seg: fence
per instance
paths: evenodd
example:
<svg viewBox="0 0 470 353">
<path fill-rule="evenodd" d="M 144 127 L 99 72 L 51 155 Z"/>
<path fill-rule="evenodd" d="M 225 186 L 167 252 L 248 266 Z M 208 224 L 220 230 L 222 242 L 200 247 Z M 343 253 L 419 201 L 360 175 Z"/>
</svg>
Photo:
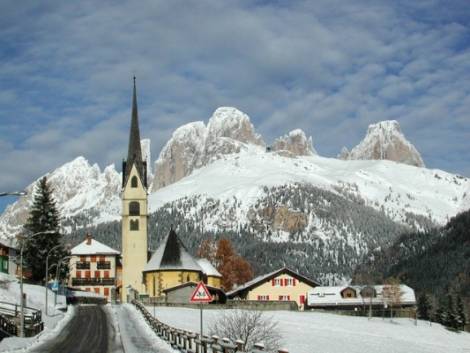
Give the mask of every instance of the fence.
<svg viewBox="0 0 470 353">
<path fill-rule="evenodd" d="M 146 321 L 156 334 L 164 340 L 168 342 L 172 347 L 186 353 L 262 353 L 264 350 L 264 345 L 261 343 L 255 344 L 255 348 L 249 352 L 245 351 L 244 342 L 240 340 L 233 342 L 227 338 L 220 338 L 216 336 L 209 337 L 204 335 L 202 336 L 193 332 L 175 328 L 161 322 L 147 311 L 143 303 L 133 299 L 132 302 L 143 315 Z M 286 350 L 282 349 L 277 352 L 280 353 L 290 353 Z"/>
<path fill-rule="evenodd" d="M 294 301 L 261 301 L 239 300 L 227 300 L 226 304 L 217 304 L 211 303 L 205 307 L 208 309 L 234 309 L 255 310 L 260 311 L 265 310 L 269 311 L 278 310 L 285 310 L 298 311 L 298 304 Z M 140 301 L 146 305 L 150 305 L 172 307 L 176 307 L 199 308 L 198 304 L 182 303 L 170 303 L 158 298 L 150 297 L 141 297 Z"/>
<path fill-rule="evenodd" d="M 11 335 L 18 335 L 18 330 L 13 329 L 12 325 L 16 326 L 19 325 L 20 315 L 20 305 L 7 302 L 0 302 L 0 313 L 1 317 L 0 322 L 0 328 L 5 332 Z M 24 306 L 24 322 L 25 336 L 28 337 L 36 335 L 44 329 L 44 325 L 42 321 L 42 315 L 41 310 Z"/>
</svg>

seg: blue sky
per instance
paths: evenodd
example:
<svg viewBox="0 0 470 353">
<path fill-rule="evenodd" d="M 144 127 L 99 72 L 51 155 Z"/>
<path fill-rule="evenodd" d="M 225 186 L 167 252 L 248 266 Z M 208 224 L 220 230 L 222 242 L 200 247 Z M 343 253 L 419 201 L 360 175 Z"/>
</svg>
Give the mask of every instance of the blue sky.
<svg viewBox="0 0 470 353">
<path fill-rule="evenodd" d="M 1 1 L 0 7 L 0 192 L 21 189 L 43 174 L 80 155 L 103 167 L 115 162 L 118 167 L 126 152 L 129 123 L 132 75 L 137 75 L 142 136 L 152 139 L 152 154 L 155 159 L 175 128 L 190 121 L 207 120 L 216 108 L 223 105 L 235 106 L 249 115 L 257 130 L 267 142 L 295 128 L 300 128 L 313 137 L 315 149 L 323 156 L 337 156 L 342 146 L 351 148 L 362 139 L 369 124 L 386 119 L 398 119 L 406 136 L 420 151 L 427 166 L 470 176 L 470 3 L 466 1 L 217 1 L 142 1 L 132 3 L 121 1 Z M 0 212 L 8 202 L 14 199 L 0 199 Z"/>
</svg>

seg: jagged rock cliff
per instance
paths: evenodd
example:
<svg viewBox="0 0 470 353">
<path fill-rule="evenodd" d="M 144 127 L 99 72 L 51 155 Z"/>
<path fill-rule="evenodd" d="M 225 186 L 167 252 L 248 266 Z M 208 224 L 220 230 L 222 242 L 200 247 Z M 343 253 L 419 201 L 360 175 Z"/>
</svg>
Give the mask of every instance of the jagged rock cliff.
<svg viewBox="0 0 470 353">
<path fill-rule="evenodd" d="M 300 129 L 295 129 L 288 134 L 278 138 L 275 140 L 272 146 L 272 150 L 279 152 L 287 156 L 309 156 L 317 154 L 313 146 L 313 141 L 312 137 L 307 138 L 304 132 Z"/>
<path fill-rule="evenodd" d="M 369 126 L 365 138 L 355 147 L 349 152 L 344 147 L 338 158 L 353 160 L 388 160 L 420 167 L 425 166 L 421 156 L 414 146 L 407 140 L 401 131 L 399 123 L 393 119 L 389 121 L 383 121 Z"/>
</svg>

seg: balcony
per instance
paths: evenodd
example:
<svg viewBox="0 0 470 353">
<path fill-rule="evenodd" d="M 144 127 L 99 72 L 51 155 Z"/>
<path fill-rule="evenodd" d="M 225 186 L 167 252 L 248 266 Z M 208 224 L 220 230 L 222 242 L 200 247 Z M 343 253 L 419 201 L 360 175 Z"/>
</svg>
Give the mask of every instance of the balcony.
<svg viewBox="0 0 470 353">
<path fill-rule="evenodd" d="M 115 278 L 72 278 L 72 286 L 110 286 L 115 285 Z"/>
<path fill-rule="evenodd" d="M 107 261 L 109 262 L 97 262 L 97 269 L 111 269 L 111 262 Z"/>
<path fill-rule="evenodd" d="M 77 270 L 90 269 L 90 262 L 76 262 L 76 268 Z"/>
</svg>

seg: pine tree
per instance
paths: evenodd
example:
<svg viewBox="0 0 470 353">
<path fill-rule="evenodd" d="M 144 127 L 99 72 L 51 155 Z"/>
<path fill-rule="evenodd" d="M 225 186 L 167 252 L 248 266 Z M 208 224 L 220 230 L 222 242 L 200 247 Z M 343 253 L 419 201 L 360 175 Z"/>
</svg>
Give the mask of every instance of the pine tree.
<svg viewBox="0 0 470 353">
<path fill-rule="evenodd" d="M 456 317 L 457 319 L 457 328 L 463 331 L 466 323 L 466 318 L 464 305 L 462 300 L 461 296 L 458 296 L 457 299 Z"/>
<path fill-rule="evenodd" d="M 25 264 L 31 271 L 32 280 L 39 282 L 45 278 L 45 270 L 46 256 L 52 248 L 62 243 L 62 236 L 59 229 L 59 213 L 52 195 L 52 191 L 47 181 L 46 176 L 37 183 L 33 198 L 33 202 L 28 219 L 24 226 L 25 230 L 24 250 L 23 255 Z M 62 246 L 53 251 L 49 257 L 49 264 L 56 263 L 66 255 L 65 248 Z M 39 234 L 42 232 L 49 232 L 51 233 Z M 29 237 L 34 234 L 38 234 L 33 237 Z"/>
<path fill-rule="evenodd" d="M 417 305 L 418 317 L 423 320 L 430 320 L 430 313 L 432 309 L 431 304 L 428 297 L 426 293 L 422 292 L 418 299 Z"/>
</svg>

